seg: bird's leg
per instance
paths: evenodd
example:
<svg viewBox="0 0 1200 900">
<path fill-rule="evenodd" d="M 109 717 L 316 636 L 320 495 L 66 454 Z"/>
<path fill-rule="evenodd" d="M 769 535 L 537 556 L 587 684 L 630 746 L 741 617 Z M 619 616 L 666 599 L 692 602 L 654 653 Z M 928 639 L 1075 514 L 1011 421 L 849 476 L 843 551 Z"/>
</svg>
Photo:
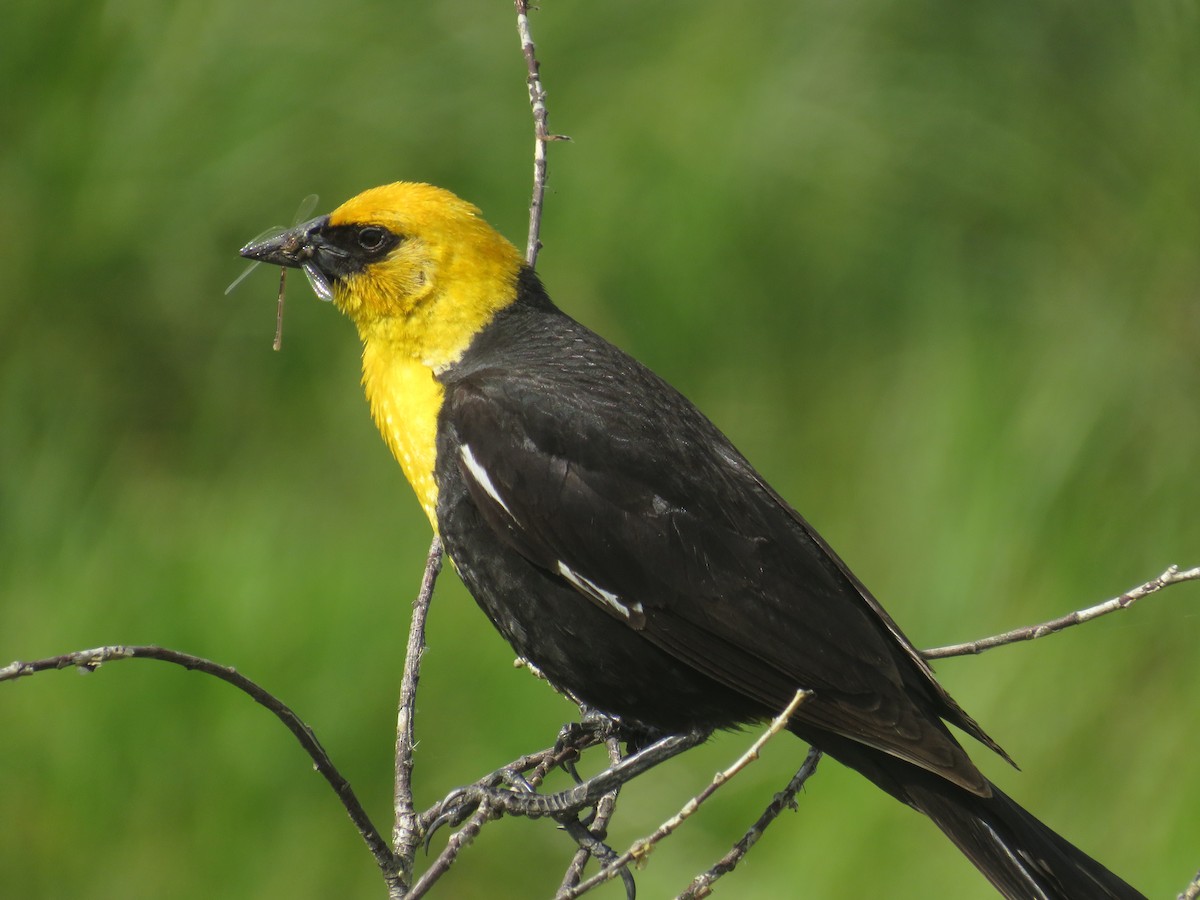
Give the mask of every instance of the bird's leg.
<svg viewBox="0 0 1200 900">
<path fill-rule="evenodd" d="M 705 729 L 664 737 L 597 774 L 572 787 L 553 794 L 521 793 L 481 784 L 470 785 L 453 791 L 439 806 L 441 812 L 428 830 L 427 834 L 444 824 L 458 825 L 486 799 L 493 810 L 500 814 L 538 818 L 548 816 L 560 821 L 568 820 L 598 801 L 600 797 L 653 767 L 703 742 L 711 732 Z"/>
<path fill-rule="evenodd" d="M 603 841 L 603 836 L 594 833 L 578 819 L 571 819 L 562 823 L 562 827 L 576 842 L 580 848 L 593 857 L 603 866 L 608 866 L 617 859 L 617 853 Z M 633 900 L 636 896 L 636 886 L 628 865 L 621 867 L 620 875 L 626 891 L 627 900 Z"/>
<path fill-rule="evenodd" d="M 581 703 L 579 707 L 581 716 L 579 721 L 566 723 L 560 730 L 554 746 L 554 755 L 562 758 L 560 765 L 578 785 L 583 781 L 576 770 L 575 763 L 584 750 L 601 743 L 611 737 L 622 737 L 626 730 L 617 719 Z"/>
</svg>

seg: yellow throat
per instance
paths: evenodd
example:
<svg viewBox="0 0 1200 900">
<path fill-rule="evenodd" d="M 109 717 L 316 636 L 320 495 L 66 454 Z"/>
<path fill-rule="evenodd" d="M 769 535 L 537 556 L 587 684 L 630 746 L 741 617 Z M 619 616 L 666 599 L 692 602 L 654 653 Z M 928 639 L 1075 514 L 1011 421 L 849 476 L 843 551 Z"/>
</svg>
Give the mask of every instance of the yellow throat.
<svg viewBox="0 0 1200 900">
<path fill-rule="evenodd" d="M 329 226 L 379 224 L 403 238 L 388 256 L 334 283 L 334 303 L 354 321 L 363 344 L 363 384 L 375 423 L 400 465 L 436 532 L 437 487 L 435 478 L 437 419 L 445 393 L 435 376 L 458 362 L 476 334 L 503 308 L 516 300 L 516 279 L 524 260 L 518 250 L 483 220 L 476 208 L 443 189 L 422 184 L 397 183 L 368 190 L 348 201 L 331 214 Z"/>
</svg>

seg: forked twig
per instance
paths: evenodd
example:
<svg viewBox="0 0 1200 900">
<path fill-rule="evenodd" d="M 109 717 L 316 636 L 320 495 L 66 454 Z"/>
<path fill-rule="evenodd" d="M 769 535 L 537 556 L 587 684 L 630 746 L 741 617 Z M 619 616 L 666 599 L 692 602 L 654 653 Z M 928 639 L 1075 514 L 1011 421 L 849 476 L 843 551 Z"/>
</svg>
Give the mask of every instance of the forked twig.
<svg viewBox="0 0 1200 900">
<path fill-rule="evenodd" d="M 574 898 L 617 876 L 624 877 L 631 892 L 628 864 L 645 859 L 655 846 L 681 826 L 713 793 L 757 758 L 764 744 L 786 727 L 787 721 L 808 694 L 802 690 L 748 750 L 656 830 L 617 856 L 603 843 L 606 826 L 613 812 L 619 787 L 641 772 L 634 757 L 623 758 L 614 738 L 605 739 L 613 766 L 575 789 L 541 799 L 568 798 L 563 805 L 511 801 L 495 789 L 501 784 L 524 783 L 532 790 L 543 781 L 548 772 L 570 760 L 590 744 L 564 748 L 557 746 L 519 759 L 475 783 L 474 806 L 465 810 L 465 820 L 427 870 L 413 883 L 415 854 L 423 838 L 446 814 L 446 801 L 421 814 L 415 811 L 412 794 L 415 695 L 418 687 L 426 617 L 442 559 L 441 543 L 435 538 L 431 545 L 410 628 L 398 710 L 395 767 L 393 847 L 389 848 L 346 780 L 332 762 L 310 727 L 279 699 L 233 669 L 202 658 L 156 646 L 109 646 L 26 662 L 15 662 L 0 669 L 0 683 L 48 670 L 74 667 L 92 671 L 106 662 L 138 658 L 165 661 L 224 680 L 268 709 L 290 730 L 339 799 L 378 864 L 392 899 L 424 897 L 487 823 L 503 813 L 532 816 L 549 815 L 565 822 L 579 847 L 566 871 L 558 897 Z M 530 28 L 528 0 L 514 0 L 535 132 L 533 184 L 525 260 L 532 268 L 538 257 L 547 178 L 547 148 L 549 141 L 570 140 L 549 130 L 546 96 Z M 1036 639 L 1125 608 L 1169 585 L 1200 579 L 1200 567 L 1181 571 L 1174 565 L 1158 577 L 1115 598 L 1050 621 L 969 642 L 923 651 L 928 660 L 978 653 L 1000 646 Z M 708 870 L 697 876 L 679 896 L 688 900 L 708 896 L 715 881 L 734 868 L 783 809 L 794 806 L 796 796 L 821 759 L 819 751 L 811 750 L 802 767 L 731 850 Z M 280 349 L 284 278 L 281 274 L 274 349 Z M 1181 900 L 1200 900 L 1199 873 L 1179 896 Z M 595 856 L 603 867 L 590 878 L 580 880 L 589 856 Z M 577 817 L 589 805 L 595 814 L 588 825 Z"/>
<path fill-rule="evenodd" d="M 591 877 L 571 889 L 560 893 L 559 900 L 570 900 L 615 877 L 631 862 L 644 859 L 658 843 L 676 830 L 717 790 L 757 758 L 766 743 L 786 727 L 792 715 L 811 693 L 800 689 L 785 709 L 775 717 L 764 732 L 730 767 L 717 773 L 712 780 L 701 792 L 691 799 L 671 818 L 662 824 L 651 834 L 637 841 L 626 851 Z"/>
<path fill-rule="evenodd" d="M 570 788 L 550 794 L 540 794 L 530 790 L 514 791 L 499 787 L 494 775 L 510 776 L 510 769 L 499 770 L 487 779 L 455 790 L 436 807 L 438 821 L 460 822 L 483 802 L 487 801 L 495 813 L 533 818 L 549 817 L 559 822 L 576 816 L 584 809 L 595 805 L 602 797 L 646 771 L 706 740 L 709 734 L 706 730 L 665 736 L 621 759 L 617 763 Z"/>
<path fill-rule="evenodd" d="M 684 891 L 678 896 L 677 900 L 698 900 L 711 894 L 713 883 L 733 870 L 763 834 L 768 826 L 786 809 L 796 809 L 796 796 L 810 777 L 814 774 L 822 756 L 821 750 L 810 748 L 803 764 L 781 792 L 776 794 L 762 814 L 730 851 L 705 872 L 698 875 Z"/>
<path fill-rule="evenodd" d="M 378 864 L 392 898 L 421 896 L 436 882 L 487 821 L 500 814 L 484 791 L 466 823 L 410 891 L 407 886 L 412 874 L 412 862 L 393 855 L 346 780 L 334 766 L 313 732 L 288 706 L 257 684 L 233 669 L 203 658 L 157 646 L 114 645 L 25 662 L 17 661 L 0 669 L 0 682 L 11 681 L 52 669 L 76 668 L 93 671 L 106 662 L 137 658 L 161 660 L 216 677 L 234 686 L 272 712 L 294 735 L 337 796 Z M 712 793 L 755 758 L 764 742 L 784 727 L 787 718 L 804 696 L 802 691 L 790 706 L 734 765 L 722 772 L 680 812 L 619 857 L 602 860 L 605 868 L 587 880 L 570 886 L 571 868 L 558 896 L 565 898 L 575 897 L 622 873 L 631 861 L 644 858 L 655 845 L 681 825 Z M 1016 641 L 1033 639 L 1123 608 L 1167 586 L 1200 579 L 1200 567 L 1182 571 L 1173 565 L 1157 578 L 1110 600 L 1046 623 L 975 641 L 930 651 L 931 658 L 977 652 Z M 789 805 L 816 765 L 819 755 L 812 750 L 805 764 L 730 852 L 692 882 L 680 897 L 695 898 L 707 896 L 713 882 L 737 864 L 769 824 Z M 522 757 L 476 783 L 487 788 L 524 779 L 530 787 L 536 787 L 551 769 L 567 762 L 584 749 L 612 735 L 585 737 L 574 746 L 558 746 Z M 404 693 L 411 702 L 402 708 L 398 740 L 397 784 L 406 790 L 411 778 L 411 765 L 405 766 L 398 756 L 411 753 L 413 743 L 411 699 L 416 691 L 423 619 L 410 632 L 410 652 L 406 664 Z M 532 805 L 526 815 L 576 815 L 584 805 L 605 803 L 616 788 L 644 769 L 629 766 L 627 759 L 593 780 L 571 805 L 556 810 Z M 429 823 L 440 815 L 439 806 L 418 816 L 411 811 L 411 796 L 407 807 L 399 800 L 397 828 L 406 846 L 427 832 Z M 417 604 L 427 606 L 440 559 L 440 546 L 434 541 Z M 1200 872 L 1179 896 L 1183 900 L 1200 900 Z M 517 803 L 508 813 L 522 814 Z M 590 844 L 594 851 L 603 844 Z"/>
</svg>

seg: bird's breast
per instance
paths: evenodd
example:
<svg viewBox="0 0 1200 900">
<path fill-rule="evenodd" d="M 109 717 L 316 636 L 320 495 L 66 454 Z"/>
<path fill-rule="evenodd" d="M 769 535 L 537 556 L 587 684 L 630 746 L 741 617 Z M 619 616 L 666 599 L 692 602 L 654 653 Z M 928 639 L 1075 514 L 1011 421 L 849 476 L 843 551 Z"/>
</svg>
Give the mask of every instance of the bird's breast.
<svg viewBox="0 0 1200 900">
<path fill-rule="evenodd" d="M 438 490 L 435 477 L 437 417 L 444 398 L 444 389 L 427 366 L 412 358 L 367 344 L 363 356 L 363 382 L 375 424 L 398 462 L 435 530 Z"/>
</svg>

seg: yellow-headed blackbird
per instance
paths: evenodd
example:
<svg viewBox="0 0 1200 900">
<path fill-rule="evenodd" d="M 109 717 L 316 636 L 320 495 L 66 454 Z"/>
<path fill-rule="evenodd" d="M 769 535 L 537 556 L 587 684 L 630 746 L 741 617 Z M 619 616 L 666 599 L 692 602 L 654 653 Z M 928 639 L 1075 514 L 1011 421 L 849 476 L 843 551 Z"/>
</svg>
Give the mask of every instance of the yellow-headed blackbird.
<svg viewBox="0 0 1200 900">
<path fill-rule="evenodd" d="M 317 293 L 354 320 L 363 343 L 363 381 L 373 416 L 471 594 L 502 635 L 556 685 L 634 729 L 653 734 L 723 728 L 766 719 L 785 707 L 799 687 L 813 691 L 788 728 L 931 819 L 997 888 L 1010 898 L 1134 898 L 1142 895 L 1022 809 L 983 776 L 947 728 L 949 722 L 1003 756 L 1003 751 L 951 698 L 896 623 L 820 537 L 695 406 L 654 373 L 558 309 L 515 247 L 487 225 L 476 208 L 441 188 L 398 182 L 363 192 L 331 213 L 241 250 L 247 258 L 303 269 Z"/>
</svg>

